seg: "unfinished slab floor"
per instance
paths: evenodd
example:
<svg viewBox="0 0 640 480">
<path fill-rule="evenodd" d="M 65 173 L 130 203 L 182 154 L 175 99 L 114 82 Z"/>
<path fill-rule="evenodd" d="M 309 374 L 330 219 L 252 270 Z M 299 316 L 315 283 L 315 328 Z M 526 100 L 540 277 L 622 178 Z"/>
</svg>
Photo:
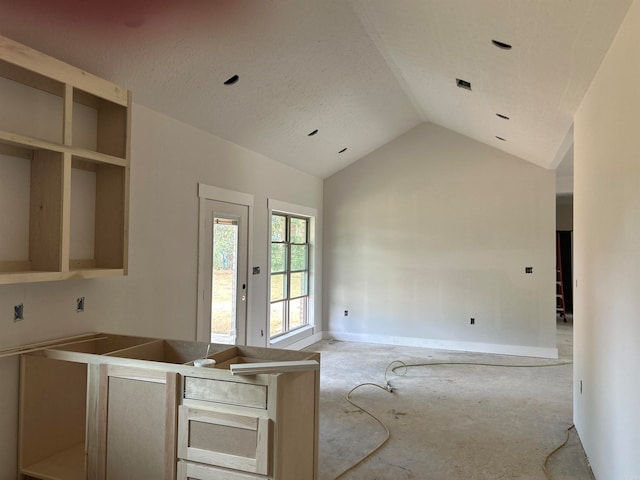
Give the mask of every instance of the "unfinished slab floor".
<svg viewBox="0 0 640 480">
<path fill-rule="evenodd" d="M 489 480 L 508 479 L 547 480 L 542 466 L 548 454 L 564 441 L 572 421 L 572 364 L 546 368 L 511 368 L 465 365 L 450 365 L 409 368 L 405 376 L 388 375 L 395 392 L 389 393 L 373 386 L 362 386 L 350 398 L 378 417 L 389 427 L 391 437 L 387 444 L 365 462 L 341 478 L 352 480 L 401 479 L 439 480 Z M 369 382 L 384 385 L 385 369 L 391 361 L 400 360 L 408 364 L 435 362 L 468 362 L 513 365 L 542 365 L 572 361 L 572 323 L 558 322 L 559 361 L 519 357 L 453 352 L 428 349 L 328 341 L 323 341 L 307 348 L 322 353 L 319 480 L 332 480 L 382 440 L 386 434 L 380 425 L 345 400 L 345 394 L 356 385 Z M 553 480 L 593 479 L 579 438 L 573 429 L 567 445 L 549 460 L 548 469 Z"/>
</svg>

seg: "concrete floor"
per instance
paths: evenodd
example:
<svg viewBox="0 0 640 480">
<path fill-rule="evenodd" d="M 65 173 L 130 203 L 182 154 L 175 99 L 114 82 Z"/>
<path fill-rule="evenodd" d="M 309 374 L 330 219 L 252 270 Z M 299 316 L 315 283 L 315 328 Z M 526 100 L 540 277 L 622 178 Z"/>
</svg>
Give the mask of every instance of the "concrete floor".
<svg viewBox="0 0 640 480">
<path fill-rule="evenodd" d="M 368 460 L 342 478 L 350 480 L 402 479 L 447 480 L 493 480 L 506 479 L 547 480 L 542 468 L 547 455 L 565 440 L 568 427 L 572 426 L 572 365 L 543 368 L 505 368 L 466 365 L 410 368 L 405 377 L 390 375 L 390 382 L 396 390 L 392 394 L 368 385 L 355 391 L 351 398 L 376 415 L 387 425 L 391 433 L 390 441 Z M 332 480 L 384 438 L 384 430 L 372 419 L 345 401 L 345 394 L 356 385 L 366 382 L 384 384 L 385 367 L 394 360 L 415 363 L 444 361 L 496 363 L 514 365 L 556 363 L 549 360 L 415 348 L 339 342 L 325 340 L 307 348 L 322 353 L 319 480 Z M 577 433 L 573 430 L 568 444 L 551 459 L 548 465 L 552 480 L 593 479 Z M 558 322 L 558 345 L 561 362 L 572 361 L 572 319 L 568 323 Z"/>
</svg>

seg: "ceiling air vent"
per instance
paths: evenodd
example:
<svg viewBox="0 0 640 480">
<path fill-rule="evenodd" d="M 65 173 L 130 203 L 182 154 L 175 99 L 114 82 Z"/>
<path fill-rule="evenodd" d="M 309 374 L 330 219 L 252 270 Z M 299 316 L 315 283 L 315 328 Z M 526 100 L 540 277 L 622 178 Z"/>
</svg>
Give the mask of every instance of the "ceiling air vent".
<svg viewBox="0 0 640 480">
<path fill-rule="evenodd" d="M 463 88 L 468 90 L 470 91 L 472 90 L 471 85 L 471 83 L 465 80 L 460 79 L 456 79 L 456 84 L 459 88 Z"/>
<path fill-rule="evenodd" d="M 498 136 L 496 136 L 497 139 L 501 141 L 506 141 L 506 139 L 502 137 Z"/>
<path fill-rule="evenodd" d="M 318 129 L 315 129 L 315 130 L 309 133 L 308 132 L 308 136 L 313 136 L 317 134 L 318 133 Z"/>
<path fill-rule="evenodd" d="M 346 147 L 344 148 L 338 152 L 340 154 L 346 151 L 347 149 Z"/>
<path fill-rule="evenodd" d="M 496 113 L 496 117 L 497 116 L 502 119 L 508 120 L 511 118 L 507 116 L 499 113 Z"/>
</svg>

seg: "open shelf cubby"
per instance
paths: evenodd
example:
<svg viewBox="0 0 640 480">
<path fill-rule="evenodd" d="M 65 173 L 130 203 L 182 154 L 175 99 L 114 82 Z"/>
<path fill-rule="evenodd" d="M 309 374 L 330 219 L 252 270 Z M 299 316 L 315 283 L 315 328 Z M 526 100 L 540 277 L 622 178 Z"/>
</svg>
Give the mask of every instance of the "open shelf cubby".
<svg viewBox="0 0 640 480">
<path fill-rule="evenodd" d="M 130 125 L 131 94 L 123 88 L 8 39 L 0 35 L 0 136 L 0 284 L 123 275 L 127 273 Z"/>
<path fill-rule="evenodd" d="M 0 228 L 3 232 L 0 244 L 0 276 L 8 276 L 12 273 L 31 272 L 58 272 L 61 268 L 62 186 L 63 164 L 63 153 L 0 143 L 0 185 Z"/>
<path fill-rule="evenodd" d="M 51 480 L 59 479 L 73 480 L 86 478 L 86 430 L 87 364 L 60 361 L 37 356 L 23 358 L 24 383 L 21 387 L 21 404 L 20 429 L 23 441 L 19 457 L 20 473 L 31 478 Z"/>
</svg>

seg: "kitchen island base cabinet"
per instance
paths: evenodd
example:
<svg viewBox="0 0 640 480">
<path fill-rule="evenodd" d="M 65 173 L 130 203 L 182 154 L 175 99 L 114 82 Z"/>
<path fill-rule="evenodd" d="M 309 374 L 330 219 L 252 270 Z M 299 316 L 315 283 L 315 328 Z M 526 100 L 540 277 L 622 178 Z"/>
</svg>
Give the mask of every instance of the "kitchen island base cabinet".
<svg viewBox="0 0 640 480">
<path fill-rule="evenodd" d="M 161 480 L 317 480 L 319 392 L 319 354 L 315 353 L 100 334 L 88 334 L 86 339 L 75 340 L 70 344 L 60 343 L 21 355 L 20 417 L 19 422 L 19 479 L 24 480 L 123 480 L 131 478 Z M 233 375 L 229 367 L 241 358 L 243 363 L 315 361 L 309 370 L 251 375 Z M 208 353 L 216 363 L 206 367 L 195 367 L 193 361 Z"/>
</svg>

